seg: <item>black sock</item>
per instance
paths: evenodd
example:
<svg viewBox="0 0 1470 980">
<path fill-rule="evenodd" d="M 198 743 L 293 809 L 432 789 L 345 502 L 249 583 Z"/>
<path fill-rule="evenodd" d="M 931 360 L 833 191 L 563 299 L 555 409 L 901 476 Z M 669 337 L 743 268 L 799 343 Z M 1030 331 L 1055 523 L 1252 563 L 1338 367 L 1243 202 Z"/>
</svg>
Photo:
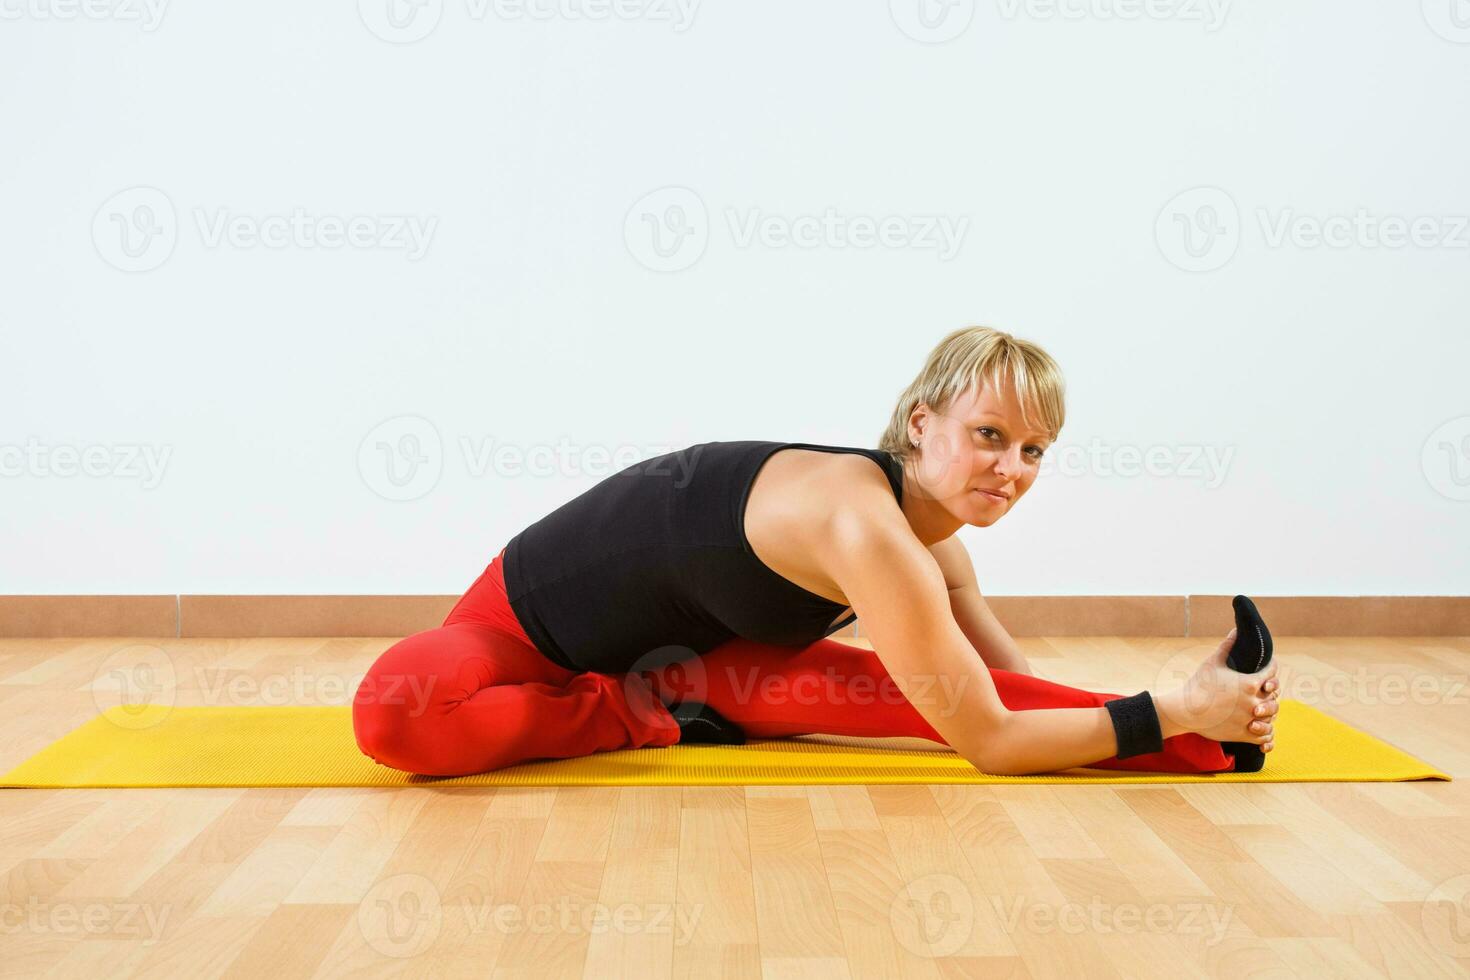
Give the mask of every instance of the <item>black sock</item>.
<svg viewBox="0 0 1470 980">
<path fill-rule="evenodd" d="M 1271 635 L 1252 600 L 1242 594 L 1233 599 L 1237 635 L 1227 660 L 1228 667 L 1241 672 L 1253 673 L 1265 667 L 1271 661 L 1273 646 Z M 1222 750 L 1235 757 L 1234 772 L 1256 772 L 1263 769 L 1265 754 L 1258 744 L 1238 742 L 1221 742 Z"/>
<path fill-rule="evenodd" d="M 709 744 L 738 745 L 745 744 L 746 738 L 743 730 L 707 704 L 693 701 L 686 701 L 668 708 L 680 727 L 681 734 L 679 744 Z"/>
</svg>

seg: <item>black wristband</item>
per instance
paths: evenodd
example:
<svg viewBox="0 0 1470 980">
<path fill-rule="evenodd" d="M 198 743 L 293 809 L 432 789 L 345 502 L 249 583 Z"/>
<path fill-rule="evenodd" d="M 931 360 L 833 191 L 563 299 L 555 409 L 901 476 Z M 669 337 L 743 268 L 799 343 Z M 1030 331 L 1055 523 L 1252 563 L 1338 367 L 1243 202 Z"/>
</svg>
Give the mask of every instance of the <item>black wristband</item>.
<svg viewBox="0 0 1470 980">
<path fill-rule="evenodd" d="M 1163 747 L 1163 738 L 1156 708 L 1150 695 L 1146 690 L 1138 694 L 1105 702 L 1105 706 L 1109 711 L 1115 731 L 1118 750 L 1115 757 L 1119 759 L 1161 751 Z"/>
</svg>

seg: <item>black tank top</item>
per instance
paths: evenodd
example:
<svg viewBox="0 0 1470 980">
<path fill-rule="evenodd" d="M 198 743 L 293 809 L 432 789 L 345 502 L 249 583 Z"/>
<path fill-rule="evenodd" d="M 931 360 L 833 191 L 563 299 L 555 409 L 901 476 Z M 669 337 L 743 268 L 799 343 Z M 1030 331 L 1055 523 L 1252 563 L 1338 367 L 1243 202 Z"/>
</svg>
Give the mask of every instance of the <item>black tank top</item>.
<svg viewBox="0 0 1470 980">
<path fill-rule="evenodd" d="M 902 463 L 885 451 L 794 442 L 727 441 L 703 443 L 637 463 L 608 477 L 515 535 L 507 544 L 503 566 L 508 598 L 528 637 L 548 659 L 570 670 L 620 673 L 695 656 L 735 637 L 782 646 L 803 647 L 849 624 L 856 616 L 832 623 L 845 607 L 781 577 L 756 556 L 745 534 L 743 519 L 750 488 L 764 461 L 779 449 L 796 448 L 865 455 L 883 468 L 898 502 L 902 503 Z"/>
</svg>

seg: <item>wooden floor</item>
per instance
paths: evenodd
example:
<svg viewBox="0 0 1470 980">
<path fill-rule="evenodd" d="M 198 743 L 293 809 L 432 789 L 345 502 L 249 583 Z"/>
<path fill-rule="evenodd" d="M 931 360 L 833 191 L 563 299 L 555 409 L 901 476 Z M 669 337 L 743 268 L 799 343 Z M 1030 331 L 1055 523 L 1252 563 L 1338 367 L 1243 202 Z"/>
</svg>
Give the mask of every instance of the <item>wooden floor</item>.
<svg viewBox="0 0 1470 980">
<path fill-rule="evenodd" d="M 0 976 L 296 977 L 314 976 L 739 977 L 1021 977 L 1466 976 L 1470 966 L 1470 638 L 1276 638 L 1284 694 L 1342 718 L 1454 775 L 1456 783 L 817 787 L 0 790 Z M 178 704 L 346 704 L 367 667 L 391 639 L 129 640 L 125 639 L 0 639 L 0 770 L 6 770 L 97 713 L 94 685 L 113 684 L 119 665 L 153 661 L 172 674 Z M 1187 639 L 1020 639 L 1038 675 L 1095 690 L 1129 693 L 1155 684 L 1163 664 L 1202 659 L 1216 644 Z"/>
</svg>

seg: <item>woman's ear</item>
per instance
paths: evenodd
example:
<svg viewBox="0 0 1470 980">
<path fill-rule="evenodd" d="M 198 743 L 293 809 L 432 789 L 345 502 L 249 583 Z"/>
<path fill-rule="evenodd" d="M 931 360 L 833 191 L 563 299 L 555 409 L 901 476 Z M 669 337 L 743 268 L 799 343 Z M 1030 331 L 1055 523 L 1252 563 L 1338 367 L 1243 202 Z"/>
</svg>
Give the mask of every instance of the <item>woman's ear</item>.
<svg viewBox="0 0 1470 980">
<path fill-rule="evenodd" d="M 920 402 L 910 414 L 908 434 L 911 445 L 915 448 L 919 447 L 930 410 L 926 403 Z"/>
</svg>

